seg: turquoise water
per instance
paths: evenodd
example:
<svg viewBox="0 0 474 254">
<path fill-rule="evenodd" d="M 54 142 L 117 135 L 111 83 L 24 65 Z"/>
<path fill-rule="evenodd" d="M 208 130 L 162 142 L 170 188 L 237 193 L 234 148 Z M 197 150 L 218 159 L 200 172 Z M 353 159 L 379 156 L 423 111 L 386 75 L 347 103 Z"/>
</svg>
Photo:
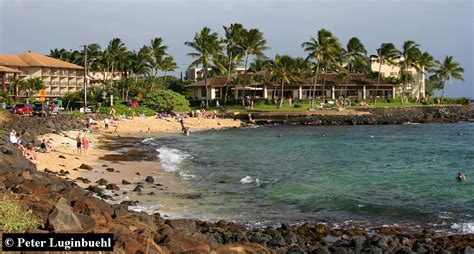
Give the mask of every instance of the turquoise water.
<svg viewBox="0 0 474 254">
<path fill-rule="evenodd" d="M 163 170 L 180 175 L 192 191 L 203 194 L 189 210 L 186 216 L 207 219 L 222 219 L 260 225 L 281 223 L 324 222 L 339 224 L 343 223 L 369 225 L 400 224 L 437 226 L 470 233 L 474 225 L 474 123 L 446 124 L 366 126 L 279 126 L 192 133 L 190 137 L 180 136 L 158 137 L 151 142 L 159 152 Z M 459 171 L 463 171 L 469 178 L 464 182 L 458 182 L 454 179 Z"/>
</svg>

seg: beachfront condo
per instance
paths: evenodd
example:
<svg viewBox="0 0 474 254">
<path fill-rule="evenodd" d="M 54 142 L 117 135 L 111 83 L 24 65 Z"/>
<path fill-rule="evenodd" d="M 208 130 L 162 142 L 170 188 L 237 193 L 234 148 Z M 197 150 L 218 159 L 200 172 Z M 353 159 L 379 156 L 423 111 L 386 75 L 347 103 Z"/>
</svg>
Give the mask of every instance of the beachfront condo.
<svg viewBox="0 0 474 254">
<path fill-rule="evenodd" d="M 348 80 L 342 80 L 337 73 L 320 74 L 314 91 L 314 83 L 312 79 L 302 79 L 301 83 L 288 85 L 284 86 L 283 96 L 286 98 L 303 99 L 307 99 L 311 98 L 313 93 L 316 98 L 335 99 L 341 97 L 357 99 L 370 99 L 376 96 L 380 99 L 393 99 L 396 91 L 393 84 L 387 82 L 382 79 L 378 85 L 376 80 L 364 74 L 350 73 Z M 255 73 L 249 73 L 233 74 L 232 81 L 238 80 L 238 84 L 230 85 L 227 91 L 235 100 L 246 96 L 268 99 L 277 99 L 282 97 L 281 84 L 277 83 L 271 81 L 271 75 L 269 72 L 262 71 Z M 208 93 L 211 100 L 215 100 L 223 99 L 225 96 L 227 81 L 227 76 L 218 76 L 206 79 L 206 84 L 203 79 L 187 86 L 191 88 L 193 100 L 205 100 Z"/>
<path fill-rule="evenodd" d="M 413 77 L 413 81 L 405 85 L 404 92 L 404 97 L 409 98 L 417 99 L 421 98 L 425 98 L 425 76 L 424 72 L 419 72 L 412 66 L 410 66 L 407 71 Z M 370 61 L 370 67 L 373 72 L 380 72 L 383 77 L 391 77 L 395 78 L 399 77 L 400 73 L 400 67 L 399 62 L 404 60 L 403 58 L 397 59 L 394 65 L 388 64 L 383 64 L 380 66 L 376 56 L 371 56 Z M 399 97 L 403 91 L 403 84 L 395 89 L 395 96 Z"/>
<path fill-rule="evenodd" d="M 77 65 L 36 53 L 29 51 L 17 55 L 5 54 L 0 54 L 0 69 L 2 80 L 3 89 L 5 89 L 11 85 L 10 82 L 13 79 L 20 79 L 39 78 L 44 82 L 45 86 L 46 97 L 54 98 L 63 96 L 68 93 L 76 92 L 84 87 L 84 67 Z M 15 94 L 21 97 L 27 96 L 26 91 L 19 92 L 15 90 Z"/>
</svg>

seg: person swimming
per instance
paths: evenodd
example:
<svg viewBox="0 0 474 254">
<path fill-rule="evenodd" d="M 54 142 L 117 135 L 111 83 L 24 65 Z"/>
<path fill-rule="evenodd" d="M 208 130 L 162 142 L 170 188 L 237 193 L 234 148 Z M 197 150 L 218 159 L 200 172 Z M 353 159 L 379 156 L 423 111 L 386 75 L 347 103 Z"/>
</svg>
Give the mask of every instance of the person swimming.
<svg viewBox="0 0 474 254">
<path fill-rule="evenodd" d="M 459 172 L 456 178 L 458 181 L 465 181 L 466 179 L 466 177 L 464 173 L 463 172 Z"/>
</svg>

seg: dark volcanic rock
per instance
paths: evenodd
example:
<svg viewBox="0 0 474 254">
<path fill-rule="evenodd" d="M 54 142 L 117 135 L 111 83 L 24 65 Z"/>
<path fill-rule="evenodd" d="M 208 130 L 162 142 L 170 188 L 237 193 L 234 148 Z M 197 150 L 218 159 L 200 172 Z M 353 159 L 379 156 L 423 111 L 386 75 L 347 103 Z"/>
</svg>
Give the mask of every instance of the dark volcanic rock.
<svg viewBox="0 0 474 254">
<path fill-rule="evenodd" d="M 62 155 L 59 155 L 59 158 L 62 159 L 66 159 L 66 157 Z"/>
<path fill-rule="evenodd" d="M 94 168 L 89 165 L 85 164 L 81 164 L 79 167 L 79 169 L 93 170 L 92 169 Z"/>
<path fill-rule="evenodd" d="M 146 182 L 150 184 L 154 183 L 154 178 L 151 176 L 147 176 L 145 180 Z"/>
<path fill-rule="evenodd" d="M 122 180 L 122 184 L 125 185 L 127 185 L 132 184 L 126 180 Z"/>
<path fill-rule="evenodd" d="M 131 191 L 136 192 L 141 192 L 142 190 L 141 186 L 139 185 L 138 185 Z"/>
<path fill-rule="evenodd" d="M 106 187 L 107 190 L 120 190 L 120 189 L 116 184 L 110 183 L 111 184 L 107 184 Z"/>
<path fill-rule="evenodd" d="M 101 178 L 97 181 L 95 182 L 99 185 L 107 185 L 108 183 L 108 181 L 106 179 L 102 178 Z"/>
<path fill-rule="evenodd" d="M 66 199 L 60 198 L 58 202 L 57 202 L 53 211 L 48 218 L 48 226 L 56 232 L 62 232 L 73 231 L 75 232 L 83 230 L 81 223 L 79 219 L 73 212 Z"/>
<path fill-rule="evenodd" d="M 106 171 L 110 172 L 114 172 L 115 169 L 113 168 L 106 168 Z"/>
</svg>

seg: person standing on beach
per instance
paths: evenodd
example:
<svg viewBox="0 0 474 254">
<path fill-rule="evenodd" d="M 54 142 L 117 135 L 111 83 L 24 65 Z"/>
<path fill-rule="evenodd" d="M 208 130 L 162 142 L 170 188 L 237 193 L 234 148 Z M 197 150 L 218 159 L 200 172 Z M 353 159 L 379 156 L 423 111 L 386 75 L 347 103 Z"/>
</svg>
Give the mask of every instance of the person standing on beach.
<svg viewBox="0 0 474 254">
<path fill-rule="evenodd" d="M 104 124 L 105 130 L 108 130 L 109 124 L 109 118 L 105 118 L 104 120 Z"/>
<path fill-rule="evenodd" d="M 79 155 L 82 155 L 82 137 L 81 133 L 78 133 L 77 138 L 76 136 L 76 140 L 77 150 Z"/>
<path fill-rule="evenodd" d="M 84 135 L 83 139 L 82 140 L 82 146 L 84 151 L 84 155 L 87 155 L 88 153 L 89 146 L 89 142 L 88 138 Z"/>
</svg>

